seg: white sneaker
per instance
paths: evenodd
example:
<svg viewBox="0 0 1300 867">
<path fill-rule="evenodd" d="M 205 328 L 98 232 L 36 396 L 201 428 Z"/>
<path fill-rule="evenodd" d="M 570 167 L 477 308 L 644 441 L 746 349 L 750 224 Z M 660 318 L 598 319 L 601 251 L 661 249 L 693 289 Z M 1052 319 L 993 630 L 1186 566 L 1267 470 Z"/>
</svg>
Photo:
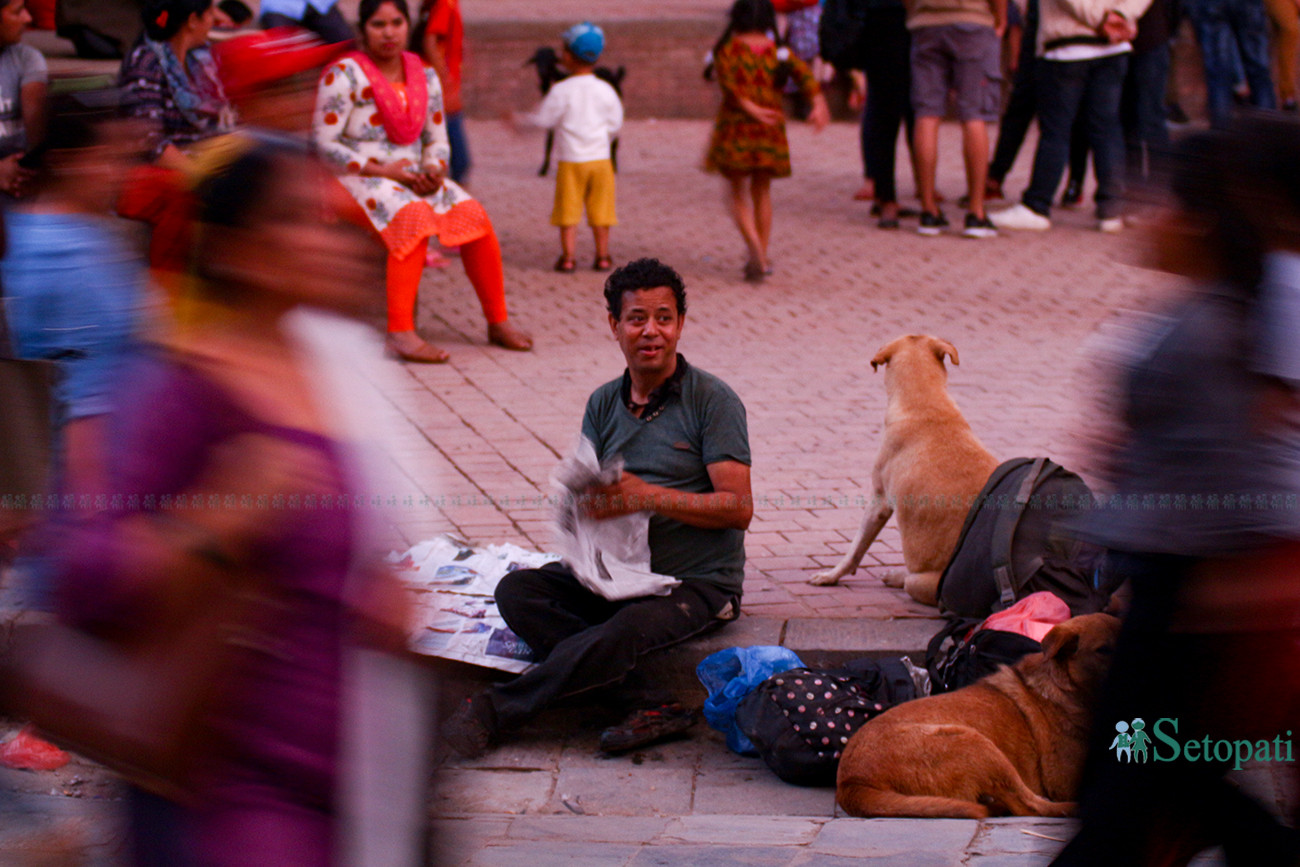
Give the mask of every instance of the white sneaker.
<svg viewBox="0 0 1300 867">
<path fill-rule="evenodd" d="M 1050 229 L 1052 224 L 1050 219 L 1032 210 L 1022 203 L 1001 211 L 989 213 L 988 217 L 997 228 L 1032 231 L 1045 231 Z"/>
<path fill-rule="evenodd" d="M 1125 221 L 1123 217 L 1113 217 L 1099 220 L 1097 226 L 1098 230 L 1103 233 L 1113 234 L 1121 232 L 1125 227 Z"/>
</svg>

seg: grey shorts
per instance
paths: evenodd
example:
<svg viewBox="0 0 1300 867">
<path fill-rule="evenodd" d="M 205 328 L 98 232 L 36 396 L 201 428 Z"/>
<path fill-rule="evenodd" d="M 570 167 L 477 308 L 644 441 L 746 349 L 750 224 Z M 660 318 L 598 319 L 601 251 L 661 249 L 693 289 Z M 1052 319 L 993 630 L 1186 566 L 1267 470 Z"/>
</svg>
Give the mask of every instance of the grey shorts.
<svg viewBox="0 0 1300 867">
<path fill-rule="evenodd" d="M 912 108 L 916 117 L 945 117 L 948 92 L 955 91 L 957 117 L 962 121 L 982 120 L 995 123 L 999 118 L 1001 103 L 1001 46 L 995 31 L 990 27 L 977 24 L 960 23 L 917 28 L 911 32 Z"/>
</svg>

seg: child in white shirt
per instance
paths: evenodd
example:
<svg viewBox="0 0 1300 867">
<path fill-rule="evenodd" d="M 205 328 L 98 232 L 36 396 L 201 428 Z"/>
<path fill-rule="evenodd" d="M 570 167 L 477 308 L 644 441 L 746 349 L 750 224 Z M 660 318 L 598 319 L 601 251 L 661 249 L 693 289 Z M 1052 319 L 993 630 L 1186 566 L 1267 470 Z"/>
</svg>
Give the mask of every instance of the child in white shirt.
<svg viewBox="0 0 1300 867">
<path fill-rule="evenodd" d="M 610 227 L 615 225 L 615 180 L 610 144 L 623 122 L 622 102 L 613 87 L 592 73 L 604 47 L 603 30 L 588 21 L 565 30 L 563 62 L 571 75 L 553 85 L 535 112 L 522 118 L 539 127 L 554 130 L 558 159 L 552 225 L 559 227 L 562 252 L 553 269 L 565 273 L 574 272 L 577 229 L 585 206 L 596 247 L 594 270 L 607 272 L 614 267 L 609 252 Z"/>
</svg>

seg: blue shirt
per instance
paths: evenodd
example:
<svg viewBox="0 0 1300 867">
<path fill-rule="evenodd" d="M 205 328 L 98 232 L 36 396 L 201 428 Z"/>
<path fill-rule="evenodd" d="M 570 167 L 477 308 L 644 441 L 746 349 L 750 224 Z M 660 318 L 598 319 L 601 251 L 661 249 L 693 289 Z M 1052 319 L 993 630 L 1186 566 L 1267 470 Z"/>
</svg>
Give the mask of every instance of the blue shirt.
<svg viewBox="0 0 1300 867">
<path fill-rule="evenodd" d="M 61 375 L 56 390 L 61 423 L 110 411 L 109 394 L 124 361 L 134 352 L 134 339 L 146 314 L 145 268 L 125 239 L 117 235 L 108 219 L 74 214 L 34 213 L 16 210 L 4 214 L 8 249 L 0 265 L 0 283 L 11 340 L 19 357 L 57 361 Z"/>
</svg>

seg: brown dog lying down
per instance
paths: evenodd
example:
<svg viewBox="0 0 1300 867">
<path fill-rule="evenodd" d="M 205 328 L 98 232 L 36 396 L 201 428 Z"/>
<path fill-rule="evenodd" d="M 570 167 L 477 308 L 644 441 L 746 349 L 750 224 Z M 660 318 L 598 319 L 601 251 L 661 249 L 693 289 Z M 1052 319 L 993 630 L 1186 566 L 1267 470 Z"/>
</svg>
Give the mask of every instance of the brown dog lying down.
<svg viewBox="0 0 1300 867">
<path fill-rule="evenodd" d="M 962 689 L 900 704 L 864 725 L 849 741 L 838 769 L 837 802 L 850 815 L 868 817 L 927 817 L 984 818 L 990 815 L 1070 816 L 1084 758 L 1093 697 L 1107 668 L 1120 620 L 1104 613 L 1073 618 L 1053 628 L 1043 639 L 1043 649 Z"/>
<path fill-rule="evenodd" d="M 850 552 L 832 569 L 814 574 L 809 583 L 820 585 L 835 585 L 842 576 L 855 573 L 867 550 L 892 515 L 897 512 L 906 573 L 886 576 L 886 585 L 905 588 L 910 596 L 923 604 L 936 605 L 938 582 L 954 551 L 969 508 L 997 466 L 998 460 L 980 443 L 946 389 L 945 355 L 959 365 L 957 350 L 951 343 L 929 335 L 905 335 L 890 342 L 870 361 L 873 369 L 885 364 L 885 385 L 888 399 L 882 443 L 872 473 L 872 502 L 868 507 Z"/>
</svg>

